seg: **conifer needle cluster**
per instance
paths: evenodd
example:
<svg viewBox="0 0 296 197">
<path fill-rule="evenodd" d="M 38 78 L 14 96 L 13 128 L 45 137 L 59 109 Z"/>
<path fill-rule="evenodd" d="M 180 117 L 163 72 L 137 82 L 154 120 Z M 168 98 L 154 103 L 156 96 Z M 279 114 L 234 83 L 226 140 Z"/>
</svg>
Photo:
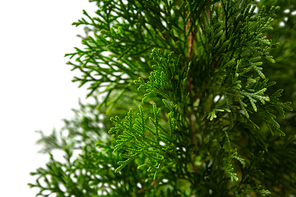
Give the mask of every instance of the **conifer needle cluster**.
<svg viewBox="0 0 296 197">
<path fill-rule="evenodd" d="M 296 8 L 296 2 L 290 1 L 210 0 L 89 0 L 96 3 L 97 9 L 94 17 L 83 11 L 84 16 L 72 25 L 84 27 L 86 35 L 81 37 L 84 48 L 75 48 L 75 52 L 66 54 L 70 59 L 69 66 L 81 72 L 81 76 L 76 76 L 72 81 L 80 83 L 79 87 L 87 86 L 89 90 L 87 97 L 91 97 L 95 102 L 88 104 L 80 104 L 80 110 L 73 110 L 76 116 L 70 120 L 64 120 L 65 125 L 58 134 L 55 130 L 48 137 L 41 132 L 41 139 L 37 142 L 43 145 L 42 152 L 49 153 L 50 159 L 45 168 L 40 168 L 30 174 L 36 177 L 36 182 L 28 185 L 41 189 L 36 196 L 79 197 L 97 197 L 101 196 L 126 197 L 193 197 L 212 196 L 219 197 L 236 196 L 296 196 L 296 141 L 295 137 L 296 115 L 293 111 L 296 107 L 296 40 L 295 35 L 296 17 L 290 13 Z M 64 161 L 59 161 L 54 158 L 53 150 L 61 150 L 64 154 Z M 279 24 L 282 20 L 286 21 L 284 28 Z"/>
</svg>

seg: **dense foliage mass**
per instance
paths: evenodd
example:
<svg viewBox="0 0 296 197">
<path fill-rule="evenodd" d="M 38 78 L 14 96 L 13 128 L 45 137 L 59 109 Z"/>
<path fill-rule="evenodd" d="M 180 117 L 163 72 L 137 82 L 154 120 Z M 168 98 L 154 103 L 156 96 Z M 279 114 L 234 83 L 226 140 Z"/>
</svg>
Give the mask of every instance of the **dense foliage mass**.
<svg viewBox="0 0 296 197">
<path fill-rule="evenodd" d="M 70 120 L 64 120 L 65 126 L 59 131 L 47 136 L 40 132 L 42 137 L 38 142 L 44 145 L 42 152 L 50 154 L 50 159 L 45 168 L 40 168 L 31 174 L 36 177 L 36 183 L 28 185 L 41 189 L 37 196 L 79 197 L 100 196 L 128 197 L 177 196 L 199 197 L 204 196 L 296 196 L 296 132 L 296 115 L 293 111 L 296 107 L 296 12 L 296 2 L 280 0 L 270 1 L 228 0 L 92 0 L 98 7 L 95 17 L 91 17 L 87 12 L 83 11 L 84 17 L 72 25 L 85 27 L 86 36 L 81 36 L 84 49 L 75 48 L 77 52 L 66 54 L 71 60 L 68 64 L 72 66 L 72 70 L 81 70 L 81 76 L 76 76 L 73 81 L 89 87 L 89 96 L 95 101 L 90 104 L 80 104 L 81 108 L 75 111 L 75 117 Z M 52 151 L 57 149 L 64 152 L 64 162 L 55 159 Z"/>
</svg>

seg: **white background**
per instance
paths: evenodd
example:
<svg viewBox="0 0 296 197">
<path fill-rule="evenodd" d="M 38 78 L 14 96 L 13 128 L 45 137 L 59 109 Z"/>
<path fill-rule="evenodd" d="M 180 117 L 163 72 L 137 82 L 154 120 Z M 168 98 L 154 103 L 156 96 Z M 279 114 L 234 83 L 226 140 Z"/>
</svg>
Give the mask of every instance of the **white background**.
<svg viewBox="0 0 296 197">
<path fill-rule="evenodd" d="M 34 144 L 39 137 L 35 130 L 42 130 L 49 135 L 54 127 L 58 129 L 63 126 L 62 118 L 70 119 L 73 115 L 71 108 L 78 108 L 78 98 L 85 102 L 86 87 L 78 88 L 78 83 L 72 83 L 71 81 L 75 73 L 70 71 L 71 66 L 66 64 L 69 58 L 64 58 L 65 53 L 74 52 L 74 47 L 81 47 L 81 39 L 75 36 L 83 33 L 83 27 L 77 28 L 71 24 L 81 18 L 83 8 L 93 17 L 96 5 L 85 0 L 53 0 L 49 1 L 39 0 L 2 0 L 0 4 L 0 123 L 0 196 L 15 197 L 34 197 L 39 189 L 29 189 L 28 182 L 35 183 L 35 177 L 31 177 L 29 173 L 42 166 L 48 161 L 48 155 L 36 154 L 41 147 Z"/>
</svg>

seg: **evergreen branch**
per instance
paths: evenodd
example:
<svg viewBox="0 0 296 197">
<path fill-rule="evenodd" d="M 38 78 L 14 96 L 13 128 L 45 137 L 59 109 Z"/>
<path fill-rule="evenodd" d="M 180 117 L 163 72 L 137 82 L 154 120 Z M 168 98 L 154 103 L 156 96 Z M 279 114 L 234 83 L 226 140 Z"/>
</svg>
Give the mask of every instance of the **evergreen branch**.
<svg viewBox="0 0 296 197">
<path fill-rule="evenodd" d="M 29 185 L 39 189 L 38 196 L 56 195 L 61 196 L 163 196 L 228 196 L 263 195 L 283 196 L 296 195 L 294 184 L 296 168 L 294 164 L 295 157 L 295 113 L 285 112 L 292 111 L 295 103 L 281 101 L 289 98 L 294 101 L 295 67 L 291 62 L 295 62 L 295 41 L 290 31 L 295 28 L 293 15 L 283 10 L 294 7 L 292 3 L 279 1 L 275 2 L 283 7 L 282 11 L 267 1 L 256 2 L 251 0 L 192 0 L 184 1 L 176 0 L 168 1 L 150 0 L 108 0 L 100 1 L 92 0 L 99 7 L 94 18 L 84 10 L 83 17 L 72 25 L 77 26 L 84 26 L 85 36 L 80 36 L 83 46 L 66 55 L 72 61 L 67 64 L 81 73 L 72 80 L 79 83 L 79 87 L 87 85 L 89 92 L 87 96 L 104 93 L 106 96 L 96 100 L 95 104 L 82 105 L 80 110 L 73 110 L 76 117 L 72 120 L 65 120 L 65 127 L 47 136 L 40 132 L 42 138 L 37 142 L 44 145 L 42 152 L 50 152 L 50 159 L 46 167 L 37 169 L 32 175 L 36 177 L 36 182 Z M 65 161 L 56 161 L 52 154 L 53 149 L 63 151 Z M 279 22 L 284 22 L 284 27 L 278 26 Z M 74 156 L 75 151 L 79 151 L 80 155 Z M 281 89 L 275 89 L 279 87 L 285 87 L 285 92 Z M 282 44 L 275 43 L 280 38 Z"/>
<path fill-rule="evenodd" d="M 123 156 L 128 158 L 127 160 L 118 162 L 120 165 L 116 170 L 117 173 L 124 168 L 128 164 L 133 160 L 139 157 L 142 152 L 146 156 L 147 160 L 146 164 L 153 169 L 152 163 L 154 165 L 158 165 L 166 160 L 172 160 L 173 156 L 168 157 L 166 151 L 170 150 L 174 139 L 175 127 L 175 121 L 173 113 L 170 113 L 168 122 L 170 130 L 168 131 L 159 124 L 158 118 L 159 120 L 160 109 L 156 108 L 156 104 L 153 104 L 153 109 L 154 119 L 149 117 L 154 126 L 154 129 L 152 129 L 146 125 L 146 121 L 144 117 L 144 111 L 142 105 L 139 108 L 138 118 L 133 122 L 133 110 L 129 111 L 126 117 L 126 122 L 122 122 L 118 120 L 118 118 L 112 119 L 117 122 L 115 126 L 108 132 L 111 133 L 122 131 L 122 134 L 118 135 L 115 147 L 114 152 L 119 152 Z M 149 135 L 153 135 L 152 139 Z M 160 144 L 164 142 L 164 145 L 160 145 Z M 157 167 L 156 171 L 160 170 Z M 140 167 L 138 168 L 143 168 L 143 165 Z"/>
</svg>

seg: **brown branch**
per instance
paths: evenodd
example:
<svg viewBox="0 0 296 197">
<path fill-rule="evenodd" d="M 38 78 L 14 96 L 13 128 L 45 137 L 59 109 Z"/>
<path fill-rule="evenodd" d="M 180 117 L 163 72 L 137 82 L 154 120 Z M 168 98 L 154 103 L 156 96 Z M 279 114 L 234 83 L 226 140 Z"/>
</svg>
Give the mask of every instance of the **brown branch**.
<svg viewBox="0 0 296 197">
<path fill-rule="evenodd" d="M 195 117 L 194 118 L 193 110 L 191 110 L 190 113 L 190 118 L 189 116 L 191 128 L 192 134 L 192 142 L 194 145 L 193 150 L 195 150 L 197 149 L 197 145 L 196 132 L 194 125 L 194 121 Z M 189 62 L 192 56 L 193 50 L 194 41 L 195 37 L 194 33 L 192 31 L 189 33 L 188 40 L 188 47 L 189 45 L 188 51 L 188 55 L 187 62 Z M 187 78 L 187 83 L 190 95 L 193 97 L 193 94 L 192 85 L 190 72 L 189 71 Z M 192 22 L 190 18 L 189 18 L 187 23 L 186 26 L 186 32 L 188 32 L 191 24 Z M 186 14 L 188 17 L 188 12 Z"/>
</svg>

